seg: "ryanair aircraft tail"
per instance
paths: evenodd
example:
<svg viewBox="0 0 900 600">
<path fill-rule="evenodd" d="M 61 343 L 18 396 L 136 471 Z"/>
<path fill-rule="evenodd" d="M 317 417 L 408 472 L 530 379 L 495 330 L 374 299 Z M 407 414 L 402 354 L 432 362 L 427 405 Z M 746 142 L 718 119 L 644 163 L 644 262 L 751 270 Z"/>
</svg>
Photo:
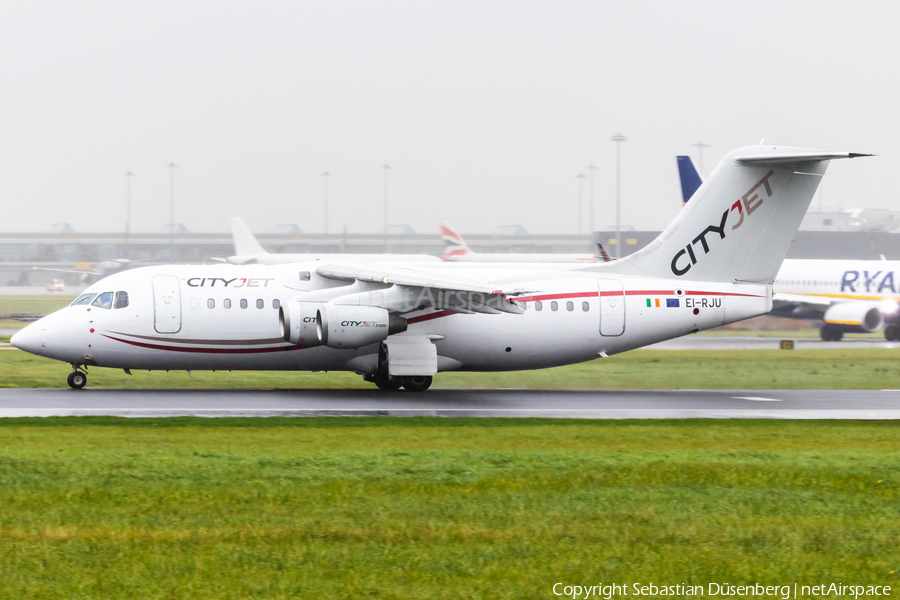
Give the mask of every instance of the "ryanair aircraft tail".
<svg viewBox="0 0 900 600">
<path fill-rule="evenodd" d="M 690 157 L 681 155 L 676 157 L 683 198 L 683 204 L 687 203 L 700 186 L 702 184 L 702 180 Z"/>
<path fill-rule="evenodd" d="M 691 200 L 668 227 L 651 244 L 630 256 L 591 269 L 697 281 L 772 283 L 830 160 L 870 155 L 844 152 L 827 152 L 802 148 L 763 146 L 751 146 L 736 150 L 727 155 L 694 194 Z"/>
</svg>

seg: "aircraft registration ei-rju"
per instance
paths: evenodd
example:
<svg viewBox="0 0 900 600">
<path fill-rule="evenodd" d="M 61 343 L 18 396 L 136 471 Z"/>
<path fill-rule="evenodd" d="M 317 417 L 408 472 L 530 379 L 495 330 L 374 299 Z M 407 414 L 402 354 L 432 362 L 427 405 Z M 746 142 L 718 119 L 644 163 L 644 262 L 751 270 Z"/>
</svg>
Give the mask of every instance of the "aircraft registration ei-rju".
<svg viewBox="0 0 900 600">
<path fill-rule="evenodd" d="M 20 349 L 73 365 L 67 383 L 76 390 L 86 385 L 88 367 L 159 370 L 258 370 L 353 371 L 384 389 L 427 390 L 438 371 L 498 371 L 536 369 L 588 361 L 763 314 L 772 310 L 772 283 L 830 160 L 869 155 L 764 145 L 741 148 L 728 153 L 672 223 L 648 247 L 622 259 L 596 264 L 466 264 L 342 259 L 339 255 L 313 257 L 301 262 L 272 265 L 151 266 L 117 273 L 92 285 L 69 306 L 35 322 L 14 335 L 11 342 Z"/>
</svg>

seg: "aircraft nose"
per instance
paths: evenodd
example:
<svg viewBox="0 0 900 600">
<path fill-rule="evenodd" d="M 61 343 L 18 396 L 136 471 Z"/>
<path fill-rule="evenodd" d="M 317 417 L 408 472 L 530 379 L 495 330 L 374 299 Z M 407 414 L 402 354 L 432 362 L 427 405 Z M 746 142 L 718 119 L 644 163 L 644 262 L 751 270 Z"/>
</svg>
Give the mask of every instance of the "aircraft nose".
<svg viewBox="0 0 900 600">
<path fill-rule="evenodd" d="M 32 353 L 37 353 L 40 347 L 40 329 L 33 324 L 27 326 L 12 336 L 10 342 L 19 349 Z"/>
</svg>

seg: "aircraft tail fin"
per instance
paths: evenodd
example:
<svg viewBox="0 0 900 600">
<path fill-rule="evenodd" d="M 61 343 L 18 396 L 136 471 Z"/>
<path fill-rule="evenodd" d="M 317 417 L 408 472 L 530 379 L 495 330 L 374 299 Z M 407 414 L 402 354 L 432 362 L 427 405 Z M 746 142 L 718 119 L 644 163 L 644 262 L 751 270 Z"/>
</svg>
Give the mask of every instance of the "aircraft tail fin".
<svg viewBox="0 0 900 600">
<path fill-rule="evenodd" d="M 607 252 L 604 248 L 602 243 L 597 242 L 598 252 L 598 257 L 603 259 L 603 262 L 610 262 L 611 259 Z"/>
<path fill-rule="evenodd" d="M 801 148 L 762 146 L 750 146 L 733 151 L 724 158 L 670 225 L 648 246 L 625 258 L 588 269 L 695 281 L 772 283 L 804 216 L 830 160 L 870 155 L 841 152 L 825 152 Z"/>
<path fill-rule="evenodd" d="M 444 246 L 444 253 L 440 258 L 446 260 L 468 255 L 474 254 L 470 249 L 459 233 L 447 222 L 442 222 L 440 228 Z"/>
<path fill-rule="evenodd" d="M 235 255 L 240 256 L 259 255 L 263 255 L 267 254 L 245 223 L 239 217 L 232 217 L 231 222 L 232 234 L 235 250 Z"/>
<path fill-rule="evenodd" d="M 694 165 L 690 156 L 678 156 L 676 157 L 683 198 L 683 204 L 686 204 L 702 184 L 702 179 Z"/>
</svg>

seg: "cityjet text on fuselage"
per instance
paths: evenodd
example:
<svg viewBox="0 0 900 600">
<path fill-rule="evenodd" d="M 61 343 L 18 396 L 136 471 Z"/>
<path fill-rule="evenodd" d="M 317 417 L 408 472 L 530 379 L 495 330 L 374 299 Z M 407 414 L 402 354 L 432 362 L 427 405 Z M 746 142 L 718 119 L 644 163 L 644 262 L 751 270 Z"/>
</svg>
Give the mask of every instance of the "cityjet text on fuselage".
<svg viewBox="0 0 900 600">
<path fill-rule="evenodd" d="M 207 287 L 246 288 L 268 287 L 269 282 L 274 281 L 274 278 L 262 278 L 258 277 L 250 278 L 233 278 L 229 279 L 218 277 L 193 277 L 186 280 L 186 284 L 191 287 Z"/>
</svg>

